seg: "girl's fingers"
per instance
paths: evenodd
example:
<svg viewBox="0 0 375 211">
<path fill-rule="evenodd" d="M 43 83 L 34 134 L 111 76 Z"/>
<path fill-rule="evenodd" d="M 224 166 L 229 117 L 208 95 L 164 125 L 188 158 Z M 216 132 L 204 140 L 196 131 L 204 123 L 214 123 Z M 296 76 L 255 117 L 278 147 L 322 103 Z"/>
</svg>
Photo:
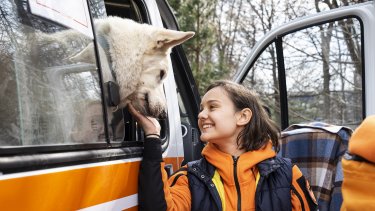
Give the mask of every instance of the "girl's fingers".
<svg viewBox="0 0 375 211">
<path fill-rule="evenodd" d="M 143 130 L 147 133 L 159 133 L 160 129 L 161 128 L 159 123 L 156 119 L 151 117 L 147 117 L 142 114 L 135 109 L 131 104 L 128 104 L 128 109 L 138 123 L 142 126 Z"/>
<path fill-rule="evenodd" d="M 152 122 L 152 123 L 155 127 L 156 129 L 160 131 L 161 127 L 158 120 L 152 117 L 147 117 L 148 120 Z"/>
<path fill-rule="evenodd" d="M 129 102 L 128 107 L 129 112 L 133 115 L 133 117 L 137 120 L 135 121 L 140 122 L 144 121 L 146 117 L 145 117 L 136 110 L 135 109 Z"/>
</svg>

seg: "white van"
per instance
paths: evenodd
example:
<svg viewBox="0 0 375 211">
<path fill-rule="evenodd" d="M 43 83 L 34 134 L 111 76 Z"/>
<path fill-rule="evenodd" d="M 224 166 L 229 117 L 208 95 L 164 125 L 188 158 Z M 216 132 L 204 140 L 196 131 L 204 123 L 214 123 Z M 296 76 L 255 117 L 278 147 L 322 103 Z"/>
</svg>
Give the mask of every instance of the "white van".
<svg viewBox="0 0 375 211">
<path fill-rule="evenodd" d="M 26 1 L 12 0 L 3 0 L 0 6 L 1 15 L 0 34 L 0 209 L 4 211 L 27 210 L 137 210 L 138 169 L 142 155 L 143 131 L 139 128 L 126 109 L 114 111 L 108 104 L 110 92 L 107 81 L 103 81 L 101 64 L 107 59 L 96 52 L 96 62 L 91 64 L 83 63 L 74 63 L 67 59 L 83 49 L 91 41 L 97 50 L 98 44 L 92 19 L 110 16 L 118 16 L 161 27 L 178 30 L 176 21 L 166 1 L 162 0 L 90 0 L 46 1 L 30 0 Z M 178 46 L 173 49 L 171 56 L 172 65 L 164 85 L 164 90 L 167 101 L 167 118 L 160 121 L 162 128 L 161 134 L 163 153 L 169 173 L 177 169 L 182 163 L 199 158 L 202 145 L 198 138 L 197 119 L 200 98 L 187 60 L 182 48 Z M 81 36 L 75 37 L 65 45 L 40 34 L 55 34 L 66 29 L 78 31 Z"/>
<path fill-rule="evenodd" d="M 3 0 L 0 6 L 0 79 L 0 208 L 5 211 L 24 210 L 137 210 L 137 189 L 139 164 L 142 157 L 142 144 L 143 134 L 126 110 L 117 111 L 112 115 L 107 103 L 108 92 L 102 80 L 100 63 L 104 59 L 98 55 L 96 64 L 82 64 L 66 63 L 66 54 L 75 54 L 55 43 L 39 46 L 37 32 L 52 33 L 70 28 L 82 31 L 82 38 L 96 43 L 95 34 L 88 29 L 80 28 L 66 20 L 62 25 L 63 19 L 72 16 L 54 14 L 58 11 L 64 13 L 72 11 L 80 18 L 89 18 L 88 23 L 92 24 L 92 19 L 113 15 L 129 18 L 141 22 L 172 29 L 178 29 L 175 18 L 165 0 L 79 0 L 60 1 L 62 5 L 56 5 L 58 1 L 18 0 Z M 294 123 L 309 121 L 324 121 L 355 128 L 365 116 L 375 113 L 374 82 L 375 72 L 375 12 L 373 1 L 329 11 L 292 21 L 268 33 L 255 47 L 233 80 L 258 91 L 269 109 L 272 117 L 283 129 Z M 168 117 L 161 122 L 164 156 L 171 172 L 185 162 L 199 158 L 202 146 L 197 125 L 200 98 L 186 58 L 181 47 L 174 47 L 171 57 L 172 65 L 171 72 L 164 85 L 168 108 Z M 330 52 L 336 53 L 324 55 L 317 38 L 329 31 L 335 31 Z M 91 127 L 77 130 L 80 124 L 74 120 L 83 116 L 90 122 Z M 78 39 L 71 41 L 77 51 L 83 47 Z M 327 64 L 333 71 L 326 76 Z M 325 92 L 316 92 L 323 87 Z"/>
</svg>

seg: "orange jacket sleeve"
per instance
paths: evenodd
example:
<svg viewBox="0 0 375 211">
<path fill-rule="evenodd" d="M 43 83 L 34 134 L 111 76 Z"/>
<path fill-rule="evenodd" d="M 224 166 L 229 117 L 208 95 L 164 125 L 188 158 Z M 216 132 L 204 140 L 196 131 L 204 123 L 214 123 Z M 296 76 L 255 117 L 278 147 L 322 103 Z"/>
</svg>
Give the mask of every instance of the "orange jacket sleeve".
<svg viewBox="0 0 375 211">
<path fill-rule="evenodd" d="M 161 168 L 162 168 L 164 189 L 165 198 L 167 205 L 167 210 L 170 211 L 185 211 L 191 210 L 191 197 L 190 192 L 187 175 L 186 166 L 181 168 L 180 170 L 175 173 L 168 179 L 166 173 L 163 169 L 164 169 L 164 163 L 162 163 Z"/>
<path fill-rule="evenodd" d="M 191 199 L 186 170 L 186 168 L 182 168 L 168 179 L 167 173 L 164 169 L 164 161 L 163 163 L 160 139 L 150 138 L 145 140 L 144 145 L 143 159 L 141 163 L 139 174 L 138 194 L 139 210 L 171 210 L 186 211 L 190 210 L 191 204 Z"/>
</svg>

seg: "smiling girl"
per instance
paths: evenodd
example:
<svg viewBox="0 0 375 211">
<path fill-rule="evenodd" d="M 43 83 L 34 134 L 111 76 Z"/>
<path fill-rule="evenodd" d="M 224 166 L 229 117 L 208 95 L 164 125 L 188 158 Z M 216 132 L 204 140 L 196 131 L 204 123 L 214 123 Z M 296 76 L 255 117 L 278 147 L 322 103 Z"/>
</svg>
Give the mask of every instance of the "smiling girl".
<svg viewBox="0 0 375 211">
<path fill-rule="evenodd" d="M 227 210 L 316 210 L 317 205 L 308 183 L 297 166 L 293 165 L 290 160 L 276 156 L 279 146 L 278 140 L 279 130 L 263 108 L 258 98 L 253 92 L 238 84 L 228 81 L 217 81 L 208 88 L 202 99 L 200 111 L 198 118 L 198 124 L 201 131 L 201 140 L 207 143 L 202 152 L 203 158 L 189 163 L 176 172 L 168 179 L 164 167 L 159 136 L 160 126 L 155 119 L 143 116 L 130 105 L 129 110 L 143 128 L 146 135 L 143 158 L 140 169 L 139 182 L 139 210 Z"/>
</svg>

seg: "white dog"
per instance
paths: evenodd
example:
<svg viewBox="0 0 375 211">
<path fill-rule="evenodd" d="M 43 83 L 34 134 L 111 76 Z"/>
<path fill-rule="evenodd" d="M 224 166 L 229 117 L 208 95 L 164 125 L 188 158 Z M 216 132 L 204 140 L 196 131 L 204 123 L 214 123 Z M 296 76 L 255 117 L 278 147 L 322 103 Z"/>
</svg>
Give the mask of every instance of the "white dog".
<svg viewBox="0 0 375 211">
<path fill-rule="evenodd" d="M 140 24 L 128 19 L 124 19 L 117 17 L 109 17 L 95 20 L 95 33 L 99 44 L 98 47 L 104 84 L 111 81 L 118 83 L 119 101 L 117 105 L 110 104 L 113 109 L 125 107 L 129 102 L 143 114 L 156 117 L 163 117 L 166 112 L 166 102 L 162 82 L 166 78 L 170 64 L 169 56 L 171 48 L 185 41 L 193 36 L 195 32 L 182 32 L 160 28 L 145 24 Z M 99 91 L 97 86 L 95 90 L 80 90 L 67 88 L 61 78 L 51 77 L 51 84 L 47 84 L 54 93 L 56 103 L 55 108 L 57 117 L 50 119 L 51 125 L 63 125 L 61 134 L 67 142 L 92 142 L 104 136 L 104 130 L 102 108 L 102 103 L 100 99 L 101 92 L 95 92 L 95 97 L 91 97 L 93 91 Z M 71 66 L 74 73 L 79 73 L 81 67 L 91 66 L 90 71 L 94 70 L 92 66 L 96 64 L 95 49 L 91 40 L 74 30 L 63 30 L 55 33 L 46 33 L 42 32 L 35 36 L 36 42 L 25 42 L 37 46 L 29 49 L 37 49 L 42 52 L 36 62 L 42 62 L 41 67 L 52 67 L 45 73 L 52 76 L 57 72 L 63 74 L 66 68 Z M 109 131 L 109 136 L 120 136 L 123 129 L 122 112 L 113 112 L 109 109 L 108 116 L 113 131 Z M 63 67 L 63 71 L 54 71 L 59 68 Z M 81 97 L 90 95 L 88 100 Z M 76 90 L 71 92 L 66 90 Z"/>
<path fill-rule="evenodd" d="M 158 117 L 165 115 L 166 104 L 162 84 L 168 73 L 170 62 L 169 56 L 172 47 L 180 44 L 194 36 L 194 32 L 183 32 L 165 29 L 145 24 L 140 24 L 128 19 L 116 17 L 109 17 L 104 19 L 100 19 L 95 21 L 96 34 L 99 39 L 104 38 L 108 44 L 109 55 L 111 64 L 102 64 L 104 77 L 104 81 L 111 80 L 111 77 L 109 68 L 112 68 L 119 87 L 120 101 L 119 107 L 123 109 L 130 101 L 133 106 L 143 114 Z M 93 46 L 87 46 L 85 49 L 71 59 L 78 61 L 88 61 L 92 62 L 94 58 Z M 102 46 L 99 50 L 101 55 L 105 54 Z"/>
</svg>

